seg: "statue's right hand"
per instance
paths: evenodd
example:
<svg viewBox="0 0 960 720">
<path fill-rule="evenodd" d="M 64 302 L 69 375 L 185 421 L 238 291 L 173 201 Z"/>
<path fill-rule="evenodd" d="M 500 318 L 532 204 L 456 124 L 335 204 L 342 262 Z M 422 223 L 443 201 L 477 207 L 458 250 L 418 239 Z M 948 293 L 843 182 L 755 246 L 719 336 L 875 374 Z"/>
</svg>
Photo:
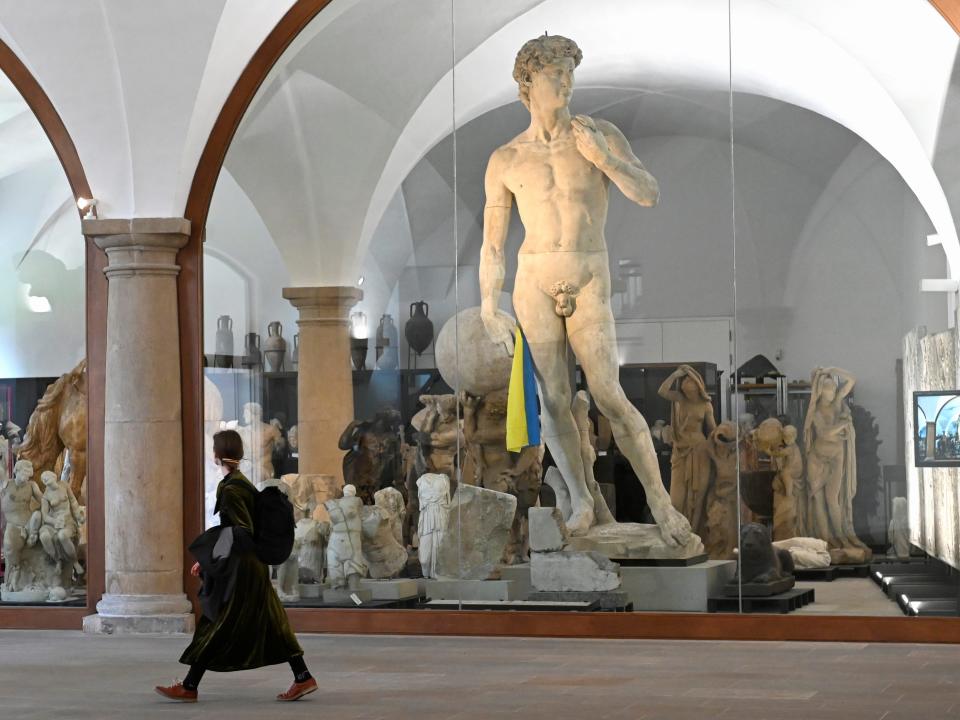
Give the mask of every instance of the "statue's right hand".
<svg viewBox="0 0 960 720">
<path fill-rule="evenodd" d="M 510 320 L 495 313 L 482 313 L 481 318 L 490 341 L 496 344 L 502 344 L 509 356 L 513 356 L 514 344 L 514 325 Z"/>
</svg>

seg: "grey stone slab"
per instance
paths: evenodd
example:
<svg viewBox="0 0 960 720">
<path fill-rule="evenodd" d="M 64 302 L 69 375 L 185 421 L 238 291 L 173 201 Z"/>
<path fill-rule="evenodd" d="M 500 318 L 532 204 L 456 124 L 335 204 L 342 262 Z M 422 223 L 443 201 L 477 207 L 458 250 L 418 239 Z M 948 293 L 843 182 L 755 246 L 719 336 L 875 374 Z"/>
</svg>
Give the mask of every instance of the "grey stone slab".
<svg viewBox="0 0 960 720">
<path fill-rule="evenodd" d="M 426 596 L 431 599 L 442 600 L 509 600 L 520 599 L 513 582 L 508 580 L 428 580 L 425 585 Z"/>
<path fill-rule="evenodd" d="M 501 579 L 511 581 L 513 585 L 516 596 L 522 598 L 527 596 L 533 589 L 531 581 L 531 572 L 529 563 L 514 565 L 503 565 L 499 566 L 498 571 Z"/>
<path fill-rule="evenodd" d="M 545 507 L 533 507 L 528 510 L 529 536 L 530 552 L 539 552 L 559 551 L 563 549 L 568 539 L 568 532 L 560 509 Z"/>
<path fill-rule="evenodd" d="M 590 552 L 561 551 L 561 552 L 531 553 L 531 583 L 537 591 L 605 591 L 614 590 L 620 586 L 619 566 L 600 553 Z"/>
<path fill-rule="evenodd" d="M 419 594 L 416 580 L 406 579 L 378 580 L 370 579 L 361 580 L 361 587 L 372 592 L 373 599 L 378 600 L 404 600 L 417 598 Z"/>
<path fill-rule="evenodd" d="M 328 588 L 323 591 L 322 598 L 324 603 L 335 604 L 349 603 L 356 604 L 351 596 L 354 595 L 363 603 L 370 602 L 373 598 L 373 594 L 371 590 L 365 588 L 361 589 L 352 590 L 344 588 L 338 589 L 332 589 Z"/>
</svg>

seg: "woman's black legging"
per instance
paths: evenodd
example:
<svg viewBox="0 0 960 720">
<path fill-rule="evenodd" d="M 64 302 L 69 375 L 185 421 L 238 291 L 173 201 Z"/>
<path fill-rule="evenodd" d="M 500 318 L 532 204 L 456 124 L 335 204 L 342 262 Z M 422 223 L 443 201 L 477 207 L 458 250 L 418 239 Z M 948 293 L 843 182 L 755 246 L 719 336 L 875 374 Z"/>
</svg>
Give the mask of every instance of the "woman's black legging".
<svg viewBox="0 0 960 720">
<path fill-rule="evenodd" d="M 297 655 L 289 659 L 289 664 L 293 673 L 296 682 L 304 682 L 311 677 L 302 655 Z M 203 666 L 195 664 L 191 665 L 187 675 L 182 683 L 183 687 L 188 690 L 196 690 L 206 670 Z"/>
</svg>

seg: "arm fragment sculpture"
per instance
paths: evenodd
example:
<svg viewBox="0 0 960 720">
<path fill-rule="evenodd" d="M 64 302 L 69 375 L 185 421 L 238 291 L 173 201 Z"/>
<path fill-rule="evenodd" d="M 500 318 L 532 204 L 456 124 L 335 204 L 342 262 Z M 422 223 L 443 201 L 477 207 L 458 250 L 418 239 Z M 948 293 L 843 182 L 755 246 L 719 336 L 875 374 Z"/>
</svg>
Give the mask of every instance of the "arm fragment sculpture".
<svg viewBox="0 0 960 720">
<path fill-rule="evenodd" d="M 636 158 L 622 133 L 611 123 L 569 113 L 575 68 L 583 57 L 575 42 L 559 36 L 543 36 L 527 42 L 517 55 L 514 72 L 521 100 L 531 113 L 530 127 L 494 152 L 489 161 L 485 179 L 486 198 L 480 268 L 481 316 L 490 339 L 512 349 L 512 327 L 497 311 L 506 268 L 504 250 L 514 198 L 525 230 L 513 292 L 514 311 L 528 341 L 542 395 L 542 435 L 569 490 L 573 510 L 567 525 L 573 535 L 585 535 L 598 521 L 598 505 L 588 485 L 577 424 L 574 417 L 567 362 L 568 341 L 583 369 L 599 411 L 609 419 L 616 442 L 642 482 L 653 515 L 668 546 L 684 545 L 692 539 L 689 522 L 674 508 L 664 488 L 647 422 L 627 399 L 618 381 L 619 365 L 614 320 L 610 307 L 611 284 L 603 229 L 608 207 L 610 181 L 632 201 L 647 208 L 656 205 L 660 194 L 657 181 Z"/>
</svg>

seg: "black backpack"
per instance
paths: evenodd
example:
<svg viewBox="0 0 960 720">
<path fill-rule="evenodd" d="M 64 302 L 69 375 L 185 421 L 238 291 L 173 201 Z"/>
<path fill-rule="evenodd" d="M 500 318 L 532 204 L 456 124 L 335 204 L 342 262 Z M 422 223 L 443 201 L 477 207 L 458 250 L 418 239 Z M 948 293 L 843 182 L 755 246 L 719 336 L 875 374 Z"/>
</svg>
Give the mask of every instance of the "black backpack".
<svg viewBox="0 0 960 720">
<path fill-rule="evenodd" d="M 260 561 L 269 565 L 280 565 L 290 557 L 294 543 L 295 524 L 293 506 L 285 494 L 277 486 L 268 486 L 256 494 L 255 501 L 254 538 L 254 551 Z"/>
</svg>

